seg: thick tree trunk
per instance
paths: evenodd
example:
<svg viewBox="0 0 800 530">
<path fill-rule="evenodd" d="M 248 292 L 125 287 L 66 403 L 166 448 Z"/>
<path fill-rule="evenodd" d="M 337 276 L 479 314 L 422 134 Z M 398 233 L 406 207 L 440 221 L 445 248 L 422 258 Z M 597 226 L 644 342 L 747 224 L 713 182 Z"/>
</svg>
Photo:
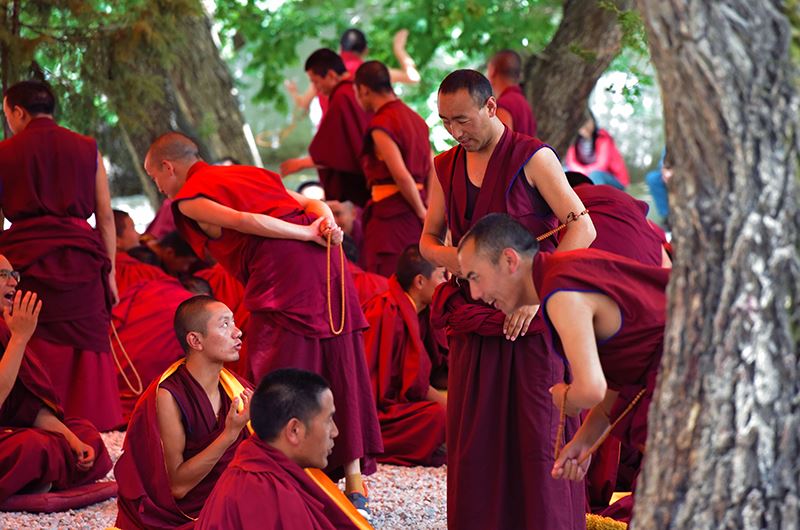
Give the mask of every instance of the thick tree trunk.
<svg viewBox="0 0 800 530">
<path fill-rule="evenodd" d="M 598 79 L 621 49 L 622 32 L 615 9 L 603 6 L 595 0 L 565 0 L 562 20 L 554 37 L 543 52 L 530 58 L 525 64 L 524 75 L 527 96 L 534 110 L 538 124 L 538 136 L 555 148 L 562 157 L 580 125 L 590 95 Z M 633 0 L 611 0 L 619 11 L 630 9 Z"/>
<path fill-rule="evenodd" d="M 670 291 L 669 320 L 659 382 L 650 417 L 645 468 L 638 487 L 633 527 L 637 529 L 784 529 L 800 527 L 800 377 L 798 349 L 800 338 L 800 275 L 797 177 L 798 163 L 798 103 L 789 56 L 790 28 L 779 1 L 724 0 L 709 3 L 685 0 L 637 0 L 645 21 L 663 98 L 668 148 L 674 161 L 675 175 L 670 194 L 676 253 Z"/>
</svg>

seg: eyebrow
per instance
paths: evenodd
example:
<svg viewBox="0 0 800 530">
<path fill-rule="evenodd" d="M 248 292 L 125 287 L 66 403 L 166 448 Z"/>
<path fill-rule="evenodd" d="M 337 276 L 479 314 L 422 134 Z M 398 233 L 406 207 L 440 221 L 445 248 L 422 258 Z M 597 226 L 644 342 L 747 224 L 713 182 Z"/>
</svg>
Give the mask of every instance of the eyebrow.
<svg viewBox="0 0 800 530">
<path fill-rule="evenodd" d="M 440 114 L 439 115 L 440 119 L 444 120 L 446 119 L 451 120 L 455 120 L 464 118 L 468 118 L 467 117 L 466 115 L 458 115 L 451 117 L 447 117 Z"/>
<path fill-rule="evenodd" d="M 467 273 L 466 278 L 469 280 L 473 280 L 478 276 L 476 272 L 471 271 Z"/>
</svg>

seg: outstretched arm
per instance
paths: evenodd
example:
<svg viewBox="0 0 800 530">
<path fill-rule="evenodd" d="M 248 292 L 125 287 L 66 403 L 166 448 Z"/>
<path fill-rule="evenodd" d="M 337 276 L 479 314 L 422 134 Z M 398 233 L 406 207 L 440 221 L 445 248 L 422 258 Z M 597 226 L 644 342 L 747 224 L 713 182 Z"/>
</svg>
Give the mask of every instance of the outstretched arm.
<svg viewBox="0 0 800 530">
<path fill-rule="evenodd" d="M 414 61 L 406 51 L 406 44 L 409 33 L 408 29 L 401 29 L 395 35 L 393 41 L 393 51 L 401 67 L 399 70 L 395 69 L 390 69 L 390 79 L 392 83 L 418 84 L 421 78 Z"/>
</svg>

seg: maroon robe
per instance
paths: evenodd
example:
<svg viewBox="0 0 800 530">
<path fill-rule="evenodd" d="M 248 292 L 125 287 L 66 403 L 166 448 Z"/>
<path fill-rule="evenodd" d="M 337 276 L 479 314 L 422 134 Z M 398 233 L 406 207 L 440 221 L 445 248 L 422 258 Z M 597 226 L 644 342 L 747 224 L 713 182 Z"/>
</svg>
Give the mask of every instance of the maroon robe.
<svg viewBox="0 0 800 530">
<path fill-rule="evenodd" d="M 368 194 L 365 178 L 359 163 L 359 156 L 362 152 L 364 136 L 370 116 L 361 108 L 356 100 L 353 82 L 349 80 L 343 80 L 335 87 L 330 96 L 330 104 L 308 149 L 310 155 L 317 167 L 320 179 L 325 191 L 326 200 L 351 201 L 362 208 L 367 202 Z"/>
<path fill-rule="evenodd" d="M 365 313 L 370 327 L 365 333 L 365 345 L 373 392 L 376 396 L 378 413 L 384 444 L 384 453 L 377 461 L 387 464 L 437 466 L 446 463 L 446 456 L 442 448 L 445 441 L 445 409 L 439 404 L 425 399 L 430 386 L 431 363 L 421 336 L 418 316 L 413 302 L 394 277 L 389 278 L 389 291 L 373 298 L 365 307 Z"/>
<path fill-rule="evenodd" d="M 65 418 L 44 369 L 27 347 L 15 382 L 10 393 L 0 406 L 0 502 L 26 488 L 36 488 L 51 483 L 54 490 L 60 490 L 93 482 L 104 477 L 111 468 L 111 459 L 98 431 L 89 421 L 78 418 Z M 82 442 L 92 447 L 95 453 L 94 465 L 87 472 L 77 469 L 77 459 L 65 437 L 61 434 L 32 427 L 40 409 L 48 407 Z M 4 321 L 0 321 L 0 339 L 3 349 L 7 347 L 11 334 Z"/>
<path fill-rule="evenodd" d="M 448 362 L 448 350 L 446 333 L 444 329 L 435 327 L 431 321 L 431 309 L 429 305 L 419 313 L 418 319 L 422 340 L 431 362 L 431 375 L 430 382 L 433 387 L 440 390 L 447 390 Z"/>
<path fill-rule="evenodd" d="M 424 188 L 431 170 L 429 131 L 428 126 L 422 118 L 401 101 L 397 99 L 382 106 L 371 118 L 365 136 L 361 163 L 369 187 L 396 184 L 385 162 L 377 158 L 373 139 L 371 135 L 373 131 L 380 130 L 387 134 L 398 147 L 406 167 L 421 191 L 423 202 L 425 198 Z M 399 191 L 376 202 L 374 198 L 368 204 L 364 214 L 365 225 L 364 260 L 367 272 L 374 272 L 388 277 L 395 273 L 397 261 L 404 249 L 419 242 L 422 229 L 422 221 Z"/>
<path fill-rule="evenodd" d="M 159 240 L 168 234 L 176 230 L 175 224 L 171 208 L 172 200 L 166 197 L 162 203 L 154 218 L 145 230 L 145 234 L 151 236 L 157 241 Z"/>
<path fill-rule="evenodd" d="M 94 140 L 60 127 L 50 118 L 34 118 L 23 131 L 0 143 L 0 207 L 13 226 L 0 234 L 0 250 L 23 276 L 19 289 L 35 291 L 44 302 L 30 350 L 49 368 L 54 389 L 67 414 L 88 419 L 103 431 L 112 428 L 121 422 L 121 410 L 115 385 L 92 382 L 113 382 L 115 370 L 107 335 L 111 301 L 108 279 L 111 263 L 98 231 L 91 228 L 85 220 L 94 213 L 98 148 Z"/>
<path fill-rule="evenodd" d="M 334 324 L 338 326 L 341 316 L 341 274 L 345 281 L 345 325 L 340 335 L 334 335 L 330 328 L 326 294 L 326 249 L 312 242 L 254 236 L 224 229 L 221 238 L 209 240 L 195 222 L 183 215 L 178 208 L 180 201 L 202 196 L 239 211 L 267 214 L 293 223 L 307 225 L 314 221 L 286 191 L 279 176 L 269 171 L 245 166 L 220 167 L 198 162 L 190 168 L 186 183 L 175 198 L 175 219 L 181 233 L 197 252 L 206 248 L 225 269 L 245 285 L 245 307 L 252 313 L 246 335 L 250 369 L 255 381 L 277 368 L 291 367 L 309 370 L 321 375 L 329 382 L 337 407 L 335 418 L 340 433 L 328 464 L 331 471 L 350 461 L 381 453 L 383 448 L 366 365 L 361 332 L 367 325 L 362 313 L 349 271 L 340 269 L 339 247 L 333 248 L 331 258 L 331 302 Z M 363 467 L 366 474 L 375 469 L 374 460 L 368 458 Z"/>
<path fill-rule="evenodd" d="M 167 279 L 171 277 L 158 267 L 141 262 L 127 254 L 126 252 L 117 250 L 115 261 L 115 277 L 120 298 L 122 298 L 126 291 L 132 286 L 138 283 L 158 279 Z"/>
<path fill-rule="evenodd" d="M 314 482 L 300 466 L 254 434 L 240 445 L 233 460 L 218 481 L 216 486 L 205 504 L 197 523 L 196 530 L 332 530 L 357 528 L 322 489 Z"/>
<path fill-rule="evenodd" d="M 354 285 L 358 296 L 359 302 L 362 308 L 371 298 L 388 290 L 388 281 L 386 277 L 376 274 L 363 271 L 360 267 L 353 263 L 348 261 L 347 264 L 353 279 Z"/>
<path fill-rule="evenodd" d="M 502 312 L 470 297 L 467 283 L 452 280 L 437 288 L 432 309 L 433 324 L 447 329 L 449 345 L 448 407 L 447 415 L 448 485 L 448 524 L 450 528 L 467 529 L 504 528 L 585 529 L 583 484 L 551 478 L 557 420 L 548 388 L 565 380 L 565 365 L 550 349 L 543 320 L 537 316 L 531 324 L 527 334 L 513 342 L 505 339 L 502 328 L 505 317 Z M 466 153 L 460 145 L 436 157 L 435 166 L 444 194 L 448 222 L 454 246 L 475 221 L 492 212 L 508 213 L 537 236 L 556 226 L 558 221 L 540 194 L 528 184 L 523 171 L 525 164 L 544 144 L 537 140 L 506 129 L 491 157 L 471 217 L 467 209 Z M 548 238 L 540 244 L 545 250 L 554 249 L 553 238 Z M 569 436 L 577 430 L 577 422 L 569 421 L 567 425 Z"/>
<path fill-rule="evenodd" d="M 248 435 L 248 429 L 243 429 L 238 439 L 230 446 L 208 474 L 181 499 L 175 499 L 171 493 L 157 417 L 157 395 L 159 388 L 167 389 L 177 402 L 186 436 L 184 455 L 185 461 L 198 454 L 215 440 L 224 430 L 227 415 L 232 401 L 220 382 L 221 407 L 216 415 L 205 391 L 191 375 L 184 364 L 180 365 L 162 381 L 163 376 L 151 383 L 135 407 L 123 442 L 123 451 L 114 469 L 118 485 L 118 513 L 115 526 L 123 530 L 133 529 L 154 530 L 177 528 L 192 528 L 195 520 L 219 477 L 232 459 L 237 447 Z M 248 382 L 231 374 L 244 388 L 253 388 Z"/>
<path fill-rule="evenodd" d="M 532 137 L 536 136 L 537 130 L 537 123 L 532 111 L 531 107 L 520 86 L 516 85 L 507 88 L 501 93 L 497 99 L 498 108 L 506 109 L 511 116 L 513 121 L 512 125 L 515 132 L 527 135 Z"/>
<path fill-rule="evenodd" d="M 183 287 L 177 280 L 165 275 L 164 278 L 138 282 L 124 291 L 121 295 L 119 304 L 112 309 L 112 321 L 115 326 L 120 339 L 141 379 L 144 388 L 171 365 L 185 355 L 177 339 L 174 328 L 174 315 L 180 303 L 194 295 Z M 124 421 L 128 421 L 139 396 L 133 393 L 121 374 L 117 374 L 117 382 L 123 407 Z M 124 372 L 132 383 L 136 384 L 132 371 L 113 334 L 111 340 Z"/>
</svg>

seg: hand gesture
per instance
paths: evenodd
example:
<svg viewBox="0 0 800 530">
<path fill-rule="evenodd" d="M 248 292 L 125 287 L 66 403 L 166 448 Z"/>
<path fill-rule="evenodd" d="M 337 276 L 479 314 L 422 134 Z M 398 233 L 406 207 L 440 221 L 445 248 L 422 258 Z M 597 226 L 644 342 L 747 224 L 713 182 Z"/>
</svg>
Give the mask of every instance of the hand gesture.
<svg viewBox="0 0 800 530">
<path fill-rule="evenodd" d="M 587 456 L 583 462 L 579 463 L 588 453 L 592 446 L 580 443 L 574 439 L 564 446 L 555 462 L 551 472 L 551 476 L 556 479 L 564 479 L 576 481 L 583 480 L 587 472 L 591 462 L 591 456 Z"/>
<path fill-rule="evenodd" d="M 250 403 L 254 390 L 246 389 L 240 396 L 235 398 L 231 404 L 226 420 L 225 429 L 237 437 L 250 419 Z"/>
<path fill-rule="evenodd" d="M 535 316 L 539 306 L 537 305 L 527 305 L 519 308 L 512 313 L 506 316 L 503 326 L 503 332 L 507 340 L 515 341 L 517 337 L 525 335 L 531 322 Z"/>
<path fill-rule="evenodd" d="M 330 232 L 331 236 L 331 243 L 334 247 L 342 243 L 344 235 L 342 228 L 337 225 L 334 219 L 330 218 L 325 218 L 321 226 L 321 235 L 327 242 L 327 237 Z"/>
<path fill-rule="evenodd" d="M 551 394 L 553 403 L 556 408 L 560 410 L 563 402 L 565 398 L 568 398 L 567 389 L 570 386 L 565 383 L 558 383 L 550 388 L 549 391 Z M 565 412 L 566 416 L 575 417 L 580 413 L 581 409 L 574 406 L 567 400 Z"/>
<path fill-rule="evenodd" d="M 21 291 L 17 291 L 14 298 L 11 311 L 6 307 L 3 308 L 3 316 L 13 337 L 17 336 L 27 342 L 31 337 L 35 331 L 42 304 L 41 300 L 37 300 L 37 294 L 29 291 L 23 295 Z"/>
<path fill-rule="evenodd" d="M 76 467 L 81 471 L 88 471 L 93 465 L 96 457 L 94 449 L 90 446 L 84 443 L 76 437 L 70 442 L 71 449 L 77 458 Z"/>
</svg>

